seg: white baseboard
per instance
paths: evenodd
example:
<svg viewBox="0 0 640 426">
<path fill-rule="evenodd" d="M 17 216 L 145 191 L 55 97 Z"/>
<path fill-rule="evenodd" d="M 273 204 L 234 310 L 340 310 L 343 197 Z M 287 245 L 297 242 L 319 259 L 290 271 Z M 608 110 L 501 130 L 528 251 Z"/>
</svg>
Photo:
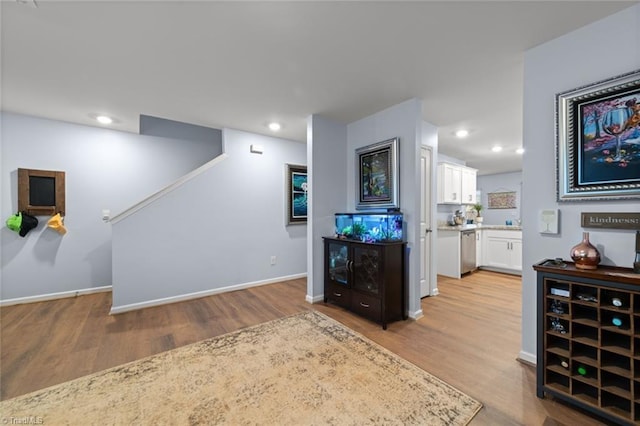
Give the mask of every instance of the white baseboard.
<svg viewBox="0 0 640 426">
<path fill-rule="evenodd" d="M 40 295 L 9 299 L 0 300 L 0 307 L 22 304 L 39 302 L 74 297 L 96 293 L 112 291 L 112 286 L 102 286 L 100 287 L 88 288 L 76 290 L 61 292 Z"/>
<path fill-rule="evenodd" d="M 418 310 L 413 312 L 409 312 L 408 315 L 408 317 L 413 319 L 416 320 L 417 320 L 424 316 L 423 313 L 424 312 L 420 309 Z"/>
<path fill-rule="evenodd" d="M 531 364 L 536 365 L 537 361 L 537 356 L 534 354 L 529 353 L 524 351 L 520 351 L 518 357 L 518 358 Z"/>
<path fill-rule="evenodd" d="M 439 291 L 438 288 L 435 288 L 431 290 L 431 292 L 430 296 L 435 296 L 439 295 Z"/>
<path fill-rule="evenodd" d="M 324 295 L 314 296 L 306 295 L 305 298 L 306 302 L 310 303 L 311 304 L 317 303 L 324 302 Z"/>
<path fill-rule="evenodd" d="M 119 306 L 112 306 L 110 313 L 112 315 L 145 308 L 163 305 L 173 303 L 195 299 L 217 294 L 238 290 L 280 282 L 295 279 L 307 277 L 307 273 L 301 273 L 292 275 L 257 281 L 245 283 L 219 288 L 169 297 Z"/>
</svg>

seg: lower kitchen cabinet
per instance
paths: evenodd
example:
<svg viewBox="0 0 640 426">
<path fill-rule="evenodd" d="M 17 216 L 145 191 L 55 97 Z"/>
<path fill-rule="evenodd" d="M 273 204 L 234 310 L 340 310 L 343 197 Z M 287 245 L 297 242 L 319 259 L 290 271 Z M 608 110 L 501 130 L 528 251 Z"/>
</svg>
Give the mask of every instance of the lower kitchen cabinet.
<svg viewBox="0 0 640 426">
<path fill-rule="evenodd" d="M 477 267 L 482 265 L 484 261 L 483 254 L 483 234 L 482 230 L 476 230 L 476 263 Z"/>
<path fill-rule="evenodd" d="M 382 324 L 384 330 L 389 322 L 407 318 L 405 302 L 405 253 L 406 243 L 401 242 L 379 243 L 368 243 L 351 240 L 324 237 L 325 257 L 324 301 L 336 304 L 360 315 Z"/>
<path fill-rule="evenodd" d="M 522 271 L 522 244 L 521 231 L 486 230 L 484 233 L 485 243 L 483 253 L 483 266 L 491 267 L 495 268 Z"/>
</svg>

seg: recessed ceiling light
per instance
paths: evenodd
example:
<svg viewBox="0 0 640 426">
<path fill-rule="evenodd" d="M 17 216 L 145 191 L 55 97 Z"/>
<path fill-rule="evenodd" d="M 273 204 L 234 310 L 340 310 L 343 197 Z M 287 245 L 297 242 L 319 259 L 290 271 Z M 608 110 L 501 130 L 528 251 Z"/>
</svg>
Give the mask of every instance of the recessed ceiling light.
<svg viewBox="0 0 640 426">
<path fill-rule="evenodd" d="M 493 152 L 498 152 L 502 151 L 503 148 L 500 146 L 495 146 L 491 148 Z"/>
<path fill-rule="evenodd" d="M 279 123 L 275 122 L 270 122 L 268 126 L 270 130 L 276 132 L 274 131 L 278 131 L 281 129 L 281 125 Z"/>
<path fill-rule="evenodd" d="M 517 154 L 523 154 L 525 152 L 524 148 L 518 148 L 516 151 Z"/>
<path fill-rule="evenodd" d="M 456 137 L 461 138 L 465 138 L 470 133 L 466 130 L 462 129 L 455 132 Z"/>
<path fill-rule="evenodd" d="M 102 124 L 111 124 L 113 121 L 114 120 L 110 117 L 103 115 L 99 115 L 95 117 L 97 121 Z"/>
</svg>

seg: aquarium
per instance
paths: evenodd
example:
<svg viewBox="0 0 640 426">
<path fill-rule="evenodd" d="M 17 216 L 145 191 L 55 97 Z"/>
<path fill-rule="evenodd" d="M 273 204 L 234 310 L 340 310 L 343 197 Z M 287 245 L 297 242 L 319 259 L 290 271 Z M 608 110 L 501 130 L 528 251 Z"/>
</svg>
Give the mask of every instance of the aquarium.
<svg viewBox="0 0 640 426">
<path fill-rule="evenodd" d="M 370 212 L 368 213 L 336 213 L 335 218 L 336 236 L 340 238 L 345 238 L 368 242 L 382 242 L 403 241 L 403 214 L 399 212 Z"/>
</svg>

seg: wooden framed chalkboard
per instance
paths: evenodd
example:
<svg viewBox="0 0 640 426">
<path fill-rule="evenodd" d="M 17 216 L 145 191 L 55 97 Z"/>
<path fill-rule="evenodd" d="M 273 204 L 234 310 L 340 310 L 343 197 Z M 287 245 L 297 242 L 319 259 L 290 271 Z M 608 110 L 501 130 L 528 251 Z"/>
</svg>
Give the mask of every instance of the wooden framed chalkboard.
<svg viewBox="0 0 640 426">
<path fill-rule="evenodd" d="M 42 215 L 52 215 L 59 213 L 65 217 L 65 172 L 61 171 L 38 170 L 34 169 L 26 169 L 18 168 L 18 210 L 35 216 Z"/>
</svg>

